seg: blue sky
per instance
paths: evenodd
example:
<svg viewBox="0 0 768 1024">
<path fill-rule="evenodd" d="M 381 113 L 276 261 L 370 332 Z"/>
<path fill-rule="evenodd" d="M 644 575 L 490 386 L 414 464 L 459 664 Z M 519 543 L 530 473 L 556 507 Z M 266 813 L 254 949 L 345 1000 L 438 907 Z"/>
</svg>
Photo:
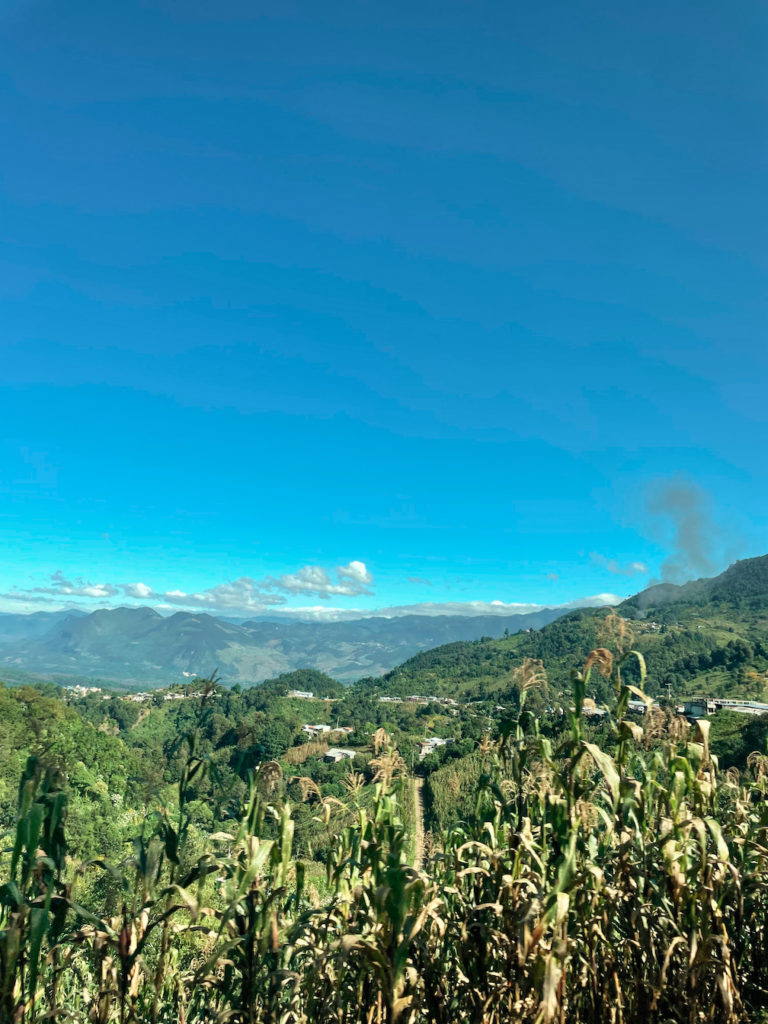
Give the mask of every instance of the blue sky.
<svg viewBox="0 0 768 1024">
<path fill-rule="evenodd" d="M 563 603 L 595 594 L 627 594 L 664 575 L 677 578 L 717 571 L 734 558 L 765 553 L 768 497 L 766 137 L 768 12 L 761 4 L 672 3 L 346 3 L 51 2 L 18 0 L 3 6 L 0 111 L 4 143 L 0 171 L 0 608 L 7 610 L 141 602 L 238 614 L 300 607 L 330 610 Z"/>
</svg>

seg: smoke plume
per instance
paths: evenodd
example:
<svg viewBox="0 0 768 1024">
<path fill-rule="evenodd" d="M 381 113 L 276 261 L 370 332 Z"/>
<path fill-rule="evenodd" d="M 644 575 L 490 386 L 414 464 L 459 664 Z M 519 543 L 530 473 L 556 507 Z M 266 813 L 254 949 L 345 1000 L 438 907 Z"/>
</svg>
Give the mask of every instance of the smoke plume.
<svg viewBox="0 0 768 1024">
<path fill-rule="evenodd" d="M 663 581 L 679 583 L 692 578 L 714 575 L 719 563 L 718 554 L 723 541 L 722 532 L 712 518 L 706 493 L 695 484 L 680 476 L 658 483 L 650 492 L 648 502 L 648 511 L 660 524 L 665 541 L 671 548 L 670 553 L 661 566 Z"/>
</svg>

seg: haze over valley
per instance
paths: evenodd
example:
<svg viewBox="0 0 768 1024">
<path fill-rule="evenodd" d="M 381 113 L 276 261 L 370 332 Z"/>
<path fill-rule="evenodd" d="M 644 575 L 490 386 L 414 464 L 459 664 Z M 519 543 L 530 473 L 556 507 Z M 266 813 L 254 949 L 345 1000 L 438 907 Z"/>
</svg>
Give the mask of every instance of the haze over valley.
<svg viewBox="0 0 768 1024">
<path fill-rule="evenodd" d="M 28 616 L 0 615 L 0 665 L 25 672 L 59 676 L 96 677 L 138 687 L 179 683 L 193 676 L 207 677 L 216 672 L 225 683 L 252 683 L 297 669 L 313 668 L 345 681 L 384 673 L 417 652 L 451 642 L 469 640 L 543 626 L 564 613 L 564 609 L 546 609 L 521 615 L 405 615 L 391 618 L 371 617 L 339 622 L 248 621 L 237 624 L 202 613 L 178 612 L 164 616 L 150 608 L 117 608 L 85 613 L 39 613 Z"/>
</svg>

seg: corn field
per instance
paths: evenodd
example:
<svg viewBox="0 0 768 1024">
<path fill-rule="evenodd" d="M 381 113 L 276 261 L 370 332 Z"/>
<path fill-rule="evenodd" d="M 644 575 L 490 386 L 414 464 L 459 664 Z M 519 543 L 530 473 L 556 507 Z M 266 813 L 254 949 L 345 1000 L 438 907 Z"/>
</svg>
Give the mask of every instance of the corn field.
<svg viewBox="0 0 768 1024">
<path fill-rule="evenodd" d="M 673 718 L 648 711 L 642 725 L 627 716 L 628 701 L 643 692 L 622 683 L 622 668 L 633 652 L 616 659 L 601 649 L 573 677 L 573 709 L 558 741 L 542 737 L 521 693 L 519 713 L 505 722 L 497 739 L 483 743 L 475 815 L 433 840 L 418 871 L 411 863 L 412 843 L 402 816 L 402 793 L 411 784 L 394 749 L 384 750 L 373 802 L 356 806 L 354 784 L 345 805 L 313 795 L 320 820 L 341 813 L 344 823 L 327 864 L 327 898 L 310 897 L 304 864 L 293 856 L 293 819 L 280 766 L 270 761 L 252 775 L 247 797 L 231 816 L 232 827 L 209 835 L 204 851 L 190 849 L 186 791 L 207 766 L 192 733 L 183 739 L 186 758 L 175 808 L 148 814 L 145 828 L 123 862 L 74 864 L 67 857 L 65 793 L 62 780 L 30 758 L 19 788 L 18 822 L 0 890 L 0 1024 L 194 1022 L 245 1024 L 502 1024 L 685 1024 L 760 1020 L 768 999 L 768 758 L 759 753 L 750 758 L 749 775 L 721 774 L 709 750 L 706 721 L 692 735 Z M 582 707 L 589 674 L 598 670 L 613 681 L 612 742 L 602 749 L 585 737 Z M 78 901 L 83 886 L 101 878 L 118 892 L 115 912 L 100 914 Z"/>
</svg>

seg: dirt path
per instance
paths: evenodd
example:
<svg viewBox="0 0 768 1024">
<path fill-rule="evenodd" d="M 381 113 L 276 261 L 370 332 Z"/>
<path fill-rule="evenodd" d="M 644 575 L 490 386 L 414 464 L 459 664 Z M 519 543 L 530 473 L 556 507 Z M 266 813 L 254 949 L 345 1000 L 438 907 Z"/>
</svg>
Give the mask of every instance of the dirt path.
<svg viewBox="0 0 768 1024">
<path fill-rule="evenodd" d="M 424 850 L 424 813 L 422 793 L 423 785 L 423 779 L 419 777 L 413 777 L 414 791 L 414 807 L 415 823 L 414 846 L 414 866 L 417 870 L 421 870 L 423 862 Z"/>
</svg>

